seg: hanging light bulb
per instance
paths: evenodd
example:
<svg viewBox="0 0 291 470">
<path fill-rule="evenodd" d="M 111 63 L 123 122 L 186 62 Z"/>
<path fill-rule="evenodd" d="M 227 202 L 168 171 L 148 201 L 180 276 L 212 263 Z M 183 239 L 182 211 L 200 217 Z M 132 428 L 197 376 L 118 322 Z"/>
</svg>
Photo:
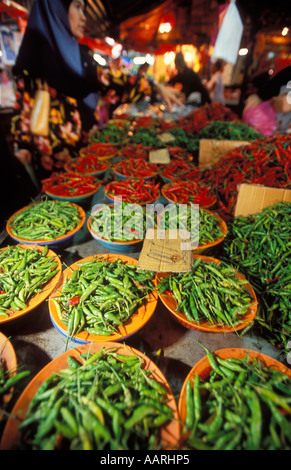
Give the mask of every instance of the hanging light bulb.
<svg viewBox="0 0 291 470">
<path fill-rule="evenodd" d="M 284 27 L 281 33 L 282 36 L 286 36 L 288 34 L 289 30 L 289 28 L 288 27 Z"/>
<path fill-rule="evenodd" d="M 169 33 L 171 31 L 172 27 L 170 23 L 168 22 L 164 23 L 161 23 L 159 27 L 159 31 L 161 34 L 165 33 Z"/>
<path fill-rule="evenodd" d="M 248 54 L 248 49 L 246 48 L 242 48 L 239 50 L 239 54 L 240 56 L 244 56 Z"/>
<path fill-rule="evenodd" d="M 95 53 L 93 56 L 94 60 L 102 66 L 105 66 L 107 63 L 106 59 L 98 53 Z"/>
<path fill-rule="evenodd" d="M 169 33 L 173 28 L 175 24 L 175 18 L 173 13 L 169 13 L 161 18 L 161 22 L 159 26 L 159 33 L 163 34 L 165 33 Z"/>
</svg>

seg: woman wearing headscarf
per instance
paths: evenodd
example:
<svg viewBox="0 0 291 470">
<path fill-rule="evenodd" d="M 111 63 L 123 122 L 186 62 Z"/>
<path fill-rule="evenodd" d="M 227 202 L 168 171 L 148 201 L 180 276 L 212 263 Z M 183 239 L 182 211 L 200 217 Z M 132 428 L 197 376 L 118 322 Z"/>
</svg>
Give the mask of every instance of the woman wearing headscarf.
<svg viewBox="0 0 291 470">
<path fill-rule="evenodd" d="M 86 22 L 85 12 L 86 0 L 34 0 L 26 29 L 14 69 L 16 84 L 16 93 L 15 114 L 12 120 L 11 132 L 14 138 L 14 152 L 16 157 L 25 164 L 31 163 L 38 181 L 61 169 L 67 161 L 78 156 L 78 151 L 84 144 L 84 136 L 96 122 L 95 112 L 99 96 L 111 96 L 115 99 L 136 101 L 144 97 L 137 81 L 129 81 L 127 75 L 117 81 L 108 68 L 104 68 L 98 65 L 85 47 L 79 44 L 78 40 L 84 35 Z M 49 136 L 32 135 L 30 129 L 30 118 L 36 93 L 40 86 L 48 88 L 50 95 Z M 170 104 L 177 99 L 160 86 L 152 85 L 152 92 L 155 87 L 166 103 Z"/>
</svg>

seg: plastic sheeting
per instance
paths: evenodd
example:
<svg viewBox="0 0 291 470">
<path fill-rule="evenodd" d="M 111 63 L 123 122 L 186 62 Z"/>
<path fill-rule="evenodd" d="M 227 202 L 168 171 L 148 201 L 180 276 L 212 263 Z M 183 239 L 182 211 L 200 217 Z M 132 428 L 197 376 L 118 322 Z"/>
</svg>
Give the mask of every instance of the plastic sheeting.
<svg viewBox="0 0 291 470">
<path fill-rule="evenodd" d="M 243 24 L 239 12 L 235 3 L 235 0 L 231 0 L 231 2 L 227 10 L 220 28 L 218 34 L 215 44 L 213 55 L 213 59 L 222 59 L 229 63 L 234 64 L 236 63 L 237 59 L 243 31 Z"/>
</svg>

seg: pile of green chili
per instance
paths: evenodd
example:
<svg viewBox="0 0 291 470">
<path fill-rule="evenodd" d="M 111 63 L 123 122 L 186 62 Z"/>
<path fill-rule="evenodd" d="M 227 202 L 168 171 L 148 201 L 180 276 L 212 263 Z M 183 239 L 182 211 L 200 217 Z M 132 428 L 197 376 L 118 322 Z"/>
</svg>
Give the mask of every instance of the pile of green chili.
<svg viewBox="0 0 291 470">
<path fill-rule="evenodd" d="M 215 215 L 199 207 L 199 212 L 196 224 L 196 217 L 194 211 L 196 210 L 195 206 L 188 205 L 186 210 L 178 204 L 171 204 L 167 211 L 166 209 L 161 216 L 160 225 L 166 229 L 176 229 L 187 230 L 191 235 L 191 241 L 196 243 L 202 246 L 215 241 L 225 235 L 221 229 L 219 218 L 215 217 Z"/>
<path fill-rule="evenodd" d="M 54 200 L 44 199 L 39 202 L 31 205 L 22 211 L 15 215 L 13 217 L 10 224 L 11 231 L 14 236 L 33 241 L 34 240 L 45 240 L 50 241 L 62 236 L 74 229 L 75 229 L 80 221 L 80 217 L 77 206 L 69 202 Z"/>
<path fill-rule="evenodd" d="M 29 375 L 30 373 L 29 371 L 25 371 L 17 373 L 13 375 L 10 371 L 4 368 L 2 364 L 0 364 L 0 406 L 2 411 L 4 409 L 4 405 L 3 400 L 5 394 L 9 393 L 10 389 L 13 387 L 21 380 L 25 377 Z M 0 420 L 1 422 L 1 417 Z"/>
<path fill-rule="evenodd" d="M 237 121 L 227 122 L 217 120 L 212 122 L 208 125 L 198 132 L 199 139 L 237 140 L 242 141 L 248 141 L 257 140 L 263 136 L 255 129 L 242 122 Z"/>
<path fill-rule="evenodd" d="M 164 386 L 156 380 L 149 370 L 144 368 L 142 359 L 133 353 L 127 355 L 118 353 L 114 348 L 103 348 L 96 353 L 86 353 L 76 357 L 68 356 L 67 368 L 53 374 L 44 381 L 32 399 L 26 416 L 19 426 L 20 438 L 19 447 L 23 449 L 42 450 L 150 450 L 159 448 L 160 427 L 172 419 L 173 411 L 168 405 L 168 393 Z"/>
<path fill-rule="evenodd" d="M 226 260 L 242 273 L 249 281 L 257 294 L 259 307 L 254 326 L 275 346 L 280 348 L 287 353 L 291 332 L 291 237 L 290 230 L 291 204 L 283 202 L 266 208 L 259 213 L 245 217 L 237 217 L 229 224 L 227 236 L 221 249 L 220 257 Z"/>
<path fill-rule="evenodd" d="M 28 371 L 22 371 L 18 372 L 11 370 L 7 369 L 4 362 L 2 362 L 0 353 L 0 408 L 3 412 L 5 405 L 4 400 L 4 396 L 9 393 L 12 388 L 23 379 L 31 373 Z M 0 423 L 2 418 L 0 412 Z"/>
<path fill-rule="evenodd" d="M 102 209 L 91 215 L 92 222 L 91 223 L 91 230 L 97 234 L 98 236 L 111 241 L 126 241 L 139 239 L 143 239 L 149 223 L 154 224 L 153 216 L 150 223 L 150 214 L 146 215 L 146 210 L 144 206 L 139 206 L 123 202 L 120 204 L 114 204 L 114 206 L 108 206 L 102 210 Z"/>
<path fill-rule="evenodd" d="M 172 135 L 174 136 L 175 140 L 171 142 L 171 145 L 174 145 L 182 148 L 187 150 L 188 152 L 193 153 L 199 150 L 199 140 L 198 136 L 189 132 L 186 132 L 184 129 L 176 127 L 174 128 L 169 130 L 168 132 Z"/>
<path fill-rule="evenodd" d="M 29 300 L 36 294 L 40 292 L 43 288 L 59 271 L 58 264 L 54 256 L 47 256 L 48 249 L 47 245 L 41 252 L 37 249 L 27 249 L 17 245 L 8 247 L 0 250 L 0 317 L 8 317 L 10 313 L 20 310 L 25 309 Z"/>
<path fill-rule="evenodd" d="M 128 131 L 126 127 L 121 127 L 115 124 L 106 124 L 101 130 L 96 132 L 91 137 L 92 142 L 97 142 L 113 144 L 122 144 L 127 136 Z"/>
<path fill-rule="evenodd" d="M 158 139 L 157 130 L 155 127 L 140 126 L 140 127 L 135 128 L 133 132 L 133 135 L 129 136 L 129 141 L 128 139 L 129 144 L 141 144 L 145 147 L 164 147 L 165 145 Z"/>
<path fill-rule="evenodd" d="M 172 273 L 161 280 L 157 286 L 159 294 L 164 293 L 172 293 L 177 303 L 177 311 L 185 314 L 186 318 L 190 321 L 199 324 L 206 321 L 215 327 L 217 324 L 230 326 L 234 327 L 241 322 L 248 309 L 252 304 L 254 300 L 245 288 L 246 280 L 237 278 L 236 270 L 223 262 L 217 264 L 210 262 L 204 262 L 198 257 L 194 262 L 190 273 Z"/>
<path fill-rule="evenodd" d="M 118 331 L 118 327 L 122 326 L 143 303 L 154 288 L 153 284 L 154 272 L 138 270 L 136 266 L 125 263 L 118 259 L 112 261 L 97 257 L 92 260 L 80 262 L 70 278 L 66 277 L 59 296 L 53 298 L 60 320 L 67 325 L 67 337 L 75 335 L 82 331 L 86 331 L 90 334 L 109 336 Z"/>
<path fill-rule="evenodd" d="M 186 448 L 199 450 L 291 450 L 291 381 L 290 377 L 275 369 L 268 368 L 259 359 L 247 357 L 240 359 L 223 359 L 207 351 L 207 355 L 211 368 L 209 375 L 204 379 L 197 374 L 186 382 L 185 394 L 186 402 L 186 415 L 184 432 Z"/>
</svg>

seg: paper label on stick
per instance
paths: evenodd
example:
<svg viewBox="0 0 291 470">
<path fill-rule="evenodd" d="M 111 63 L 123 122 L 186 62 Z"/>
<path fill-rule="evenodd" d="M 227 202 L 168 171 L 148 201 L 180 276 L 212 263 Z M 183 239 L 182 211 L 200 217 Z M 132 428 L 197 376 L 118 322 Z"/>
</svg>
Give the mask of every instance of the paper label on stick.
<svg viewBox="0 0 291 470">
<path fill-rule="evenodd" d="M 241 184 L 238 191 L 238 196 L 235 211 L 235 217 L 246 216 L 260 212 L 266 207 L 274 205 L 280 202 L 291 202 L 291 190 L 283 189 L 279 188 L 267 187 L 259 185 L 251 184 Z"/>
<path fill-rule="evenodd" d="M 190 248 L 190 234 L 180 232 L 180 230 L 166 230 L 161 233 L 158 229 L 149 229 L 144 240 L 143 247 L 138 260 L 138 268 L 158 272 L 190 272 L 192 265 L 192 252 Z"/>
</svg>

